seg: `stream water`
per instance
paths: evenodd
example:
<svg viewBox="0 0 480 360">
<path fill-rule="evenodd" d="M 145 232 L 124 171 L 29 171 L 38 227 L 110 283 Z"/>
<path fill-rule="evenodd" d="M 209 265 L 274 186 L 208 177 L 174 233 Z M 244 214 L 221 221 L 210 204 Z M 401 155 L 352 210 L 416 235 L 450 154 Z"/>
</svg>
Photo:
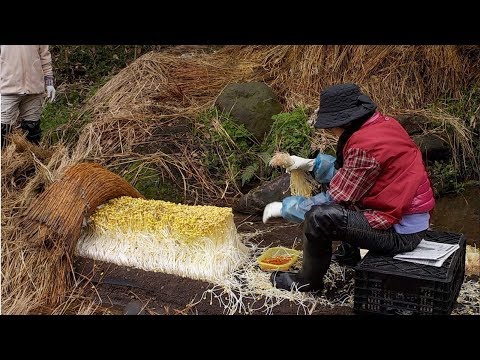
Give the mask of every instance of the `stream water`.
<svg viewBox="0 0 480 360">
<path fill-rule="evenodd" d="M 463 233 L 467 239 L 467 244 L 474 245 L 480 248 L 480 186 L 474 185 L 466 188 L 462 194 L 454 195 L 448 195 L 436 200 L 436 204 L 432 219 L 432 228 L 436 230 L 442 230 Z"/>
</svg>

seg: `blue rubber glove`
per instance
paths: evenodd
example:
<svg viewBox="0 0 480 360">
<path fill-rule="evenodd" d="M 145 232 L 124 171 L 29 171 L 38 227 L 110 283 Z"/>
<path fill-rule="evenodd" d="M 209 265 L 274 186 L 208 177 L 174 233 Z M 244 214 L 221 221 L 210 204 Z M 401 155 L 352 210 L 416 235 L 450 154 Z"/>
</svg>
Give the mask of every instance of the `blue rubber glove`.
<svg viewBox="0 0 480 360">
<path fill-rule="evenodd" d="M 310 210 L 312 206 L 324 204 L 328 204 L 333 203 L 333 199 L 328 192 L 322 192 L 312 197 L 307 198 L 300 196 L 289 196 L 282 200 L 281 216 L 285 219 L 294 222 L 299 223 L 303 221 L 306 213 Z"/>
<path fill-rule="evenodd" d="M 330 155 L 320 153 L 315 159 L 313 170 L 314 176 L 316 180 L 320 183 L 325 184 L 329 183 L 333 177 L 336 171 L 334 165 L 336 158 Z"/>
</svg>

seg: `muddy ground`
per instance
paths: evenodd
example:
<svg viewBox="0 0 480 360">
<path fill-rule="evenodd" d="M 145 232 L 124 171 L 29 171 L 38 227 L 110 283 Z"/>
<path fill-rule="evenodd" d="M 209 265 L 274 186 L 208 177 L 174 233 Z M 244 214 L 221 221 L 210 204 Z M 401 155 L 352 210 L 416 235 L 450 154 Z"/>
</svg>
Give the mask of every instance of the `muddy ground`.
<svg viewBox="0 0 480 360">
<path fill-rule="evenodd" d="M 224 310 L 215 299 L 210 304 L 210 297 L 202 300 L 201 295 L 214 285 L 205 282 L 163 273 L 154 273 L 78 257 L 76 261 L 76 271 L 91 280 L 94 286 L 90 288 L 90 296 L 102 302 L 98 313 L 121 314 L 208 314 L 213 315 L 224 314 Z M 432 220 L 434 229 L 464 233 L 469 244 L 480 246 L 480 188 L 471 186 L 463 195 L 438 200 Z M 293 224 L 281 219 L 274 219 L 266 225 L 262 223 L 261 216 L 235 214 L 235 222 L 240 233 L 261 233 L 249 240 L 264 247 L 269 245 L 301 248 L 302 226 Z M 317 307 L 312 313 L 334 315 L 354 314 L 351 306 L 338 306 L 333 308 L 327 307 Z M 298 307 L 286 300 L 273 309 L 273 314 L 297 314 Z M 353 277 L 353 269 L 346 273 L 346 281 Z M 331 290 L 326 293 L 327 298 L 333 298 L 336 294 Z"/>
<path fill-rule="evenodd" d="M 76 258 L 76 271 L 92 281 L 90 295 L 99 300 L 101 304 L 99 311 L 115 314 L 194 314 L 217 315 L 224 314 L 224 310 L 216 299 L 211 302 L 209 297 L 201 299 L 202 294 L 209 288 L 214 286 L 210 283 L 163 273 L 148 272 L 141 270 L 83 258 Z M 260 216 L 235 215 L 235 221 L 239 232 L 244 233 L 263 232 L 249 241 L 263 245 L 294 247 L 301 250 L 301 241 L 302 227 L 280 219 L 272 220 L 268 225 L 263 224 Z M 317 307 L 312 314 L 342 315 L 353 314 L 352 308 L 348 306 L 338 306 L 333 308 L 329 307 Z M 286 300 L 273 309 L 273 314 L 297 314 L 298 306 Z M 334 297 L 334 291 L 327 291 L 326 298 Z M 353 275 L 353 271 L 347 273 L 347 282 Z M 263 314 L 263 312 L 254 312 L 251 314 Z M 264 303 L 260 298 L 259 304 Z M 255 303 L 250 305 L 255 308 Z"/>
</svg>

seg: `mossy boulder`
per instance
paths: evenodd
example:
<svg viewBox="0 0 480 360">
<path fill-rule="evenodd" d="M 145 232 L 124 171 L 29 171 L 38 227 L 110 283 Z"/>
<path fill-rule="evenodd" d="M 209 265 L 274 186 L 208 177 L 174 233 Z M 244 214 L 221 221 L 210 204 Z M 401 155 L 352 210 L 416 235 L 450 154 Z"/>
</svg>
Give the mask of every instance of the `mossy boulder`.
<svg viewBox="0 0 480 360">
<path fill-rule="evenodd" d="M 245 125 L 246 129 L 253 134 L 260 143 L 270 129 L 273 122 L 272 116 L 282 112 L 282 107 L 277 97 L 269 86 L 261 82 L 250 82 L 248 83 L 236 83 L 228 85 L 217 98 L 215 105 L 222 112 L 227 113 L 234 119 L 240 123 Z"/>
<path fill-rule="evenodd" d="M 425 129 L 427 129 L 429 124 L 433 124 L 433 121 L 422 115 L 413 114 L 415 115 L 406 114 L 408 115 L 400 115 L 397 119 L 420 149 L 421 150 L 424 161 L 429 162 L 447 160 L 451 155 L 450 145 L 441 138 L 434 134 L 425 133 Z"/>
<path fill-rule="evenodd" d="M 451 156 L 451 150 L 448 143 L 439 137 L 433 134 L 424 134 L 419 135 L 413 135 L 412 138 L 413 140 L 421 150 L 424 161 L 427 162 L 440 161 L 449 159 Z"/>
<path fill-rule="evenodd" d="M 425 125 L 429 123 L 431 121 L 429 119 L 421 115 L 415 115 L 407 114 L 405 115 L 401 115 L 396 118 L 401 125 L 402 125 L 409 135 L 420 134 L 423 132 L 422 124 L 425 128 Z"/>
</svg>

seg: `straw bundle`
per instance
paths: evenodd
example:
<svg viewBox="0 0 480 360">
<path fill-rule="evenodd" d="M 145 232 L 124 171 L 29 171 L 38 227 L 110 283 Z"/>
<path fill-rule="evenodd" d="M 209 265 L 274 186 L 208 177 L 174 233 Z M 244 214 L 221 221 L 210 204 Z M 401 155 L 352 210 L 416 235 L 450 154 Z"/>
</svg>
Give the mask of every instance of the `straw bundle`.
<svg viewBox="0 0 480 360">
<path fill-rule="evenodd" d="M 42 300 L 51 305 L 58 304 L 65 295 L 65 291 L 71 283 L 72 255 L 85 218 L 92 214 L 95 208 L 110 199 L 124 195 L 135 197 L 142 197 L 133 187 L 120 177 L 110 172 L 97 164 L 91 163 L 82 163 L 69 168 L 61 179 L 55 182 L 37 198 L 33 201 L 22 217 L 19 225 L 16 240 L 20 244 L 28 242 L 30 246 L 24 251 L 25 261 L 31 262 L 30 273 L 22 274 L 25 278 L 18 281 L 24 285 L 30 283 L 35 288 L 43 288 Z M 13 279 L 6 279 L 11 281 L 14 285 Z"/>
<path fill-rule="evenodd" d="M 52 169 L 57 167 L 63 158 L 63 152 L 57 147 L 48 150 L 30 143 L 21 135 L 15 132 L 9 137 L 10 143 L 2 150 L 1 159 L 2 176 L 1 189 L 1 215 L 2 224 L 1 228 L 2 294 L 2 314 L 23 314 L 28 313 L 44 304 L 43 294 L 47 293 L 42 287 L 41 281 L 48 281 L 49 271 L 44 275 L 42 280 L 37 280 L 36 275 L 43 271 L 46 258 L 44 253 L 32 248 L 28 238 L 20 236 L 19 220 L 23 212 L 35 196 L 51 183 Z M 55 272 L 50 275 L 55 276 Z"/>
<path fill-rule="evenodd" d="M 142 197 L 142 195 L 127 182 L 117 175 L 94 163 L 83 163 L 70 167 L 61 180 L 55 182 L 33 202 L 26 212 L 22 223 L 24 231 L 30 234 L 30 238 L 33 244 L 51 246 L 65 246 L 68 254 L 71 254 L 79 235 L 84 219 L 92 214 L 96 207 L 113 198 L 123 196 Z"/>
<path fill-rule="evenodd" d="M 91 111 L 98 117 L 115 115 L 116 116 L 154 115 L 158 117 L 166 117 L 193 116 L 213 103 L 215 98 L 226 85 L 231 82 L 253 80 L 253 68 L 257 65 L 248 61 L 239 61 L 227 54 L 198 54 L 187 57 L 166 51 L 161 53 L 151 52 L 144 55 L 122 71 L 103 86 L 87 104 L 86 111 Z"/>
</svg>

